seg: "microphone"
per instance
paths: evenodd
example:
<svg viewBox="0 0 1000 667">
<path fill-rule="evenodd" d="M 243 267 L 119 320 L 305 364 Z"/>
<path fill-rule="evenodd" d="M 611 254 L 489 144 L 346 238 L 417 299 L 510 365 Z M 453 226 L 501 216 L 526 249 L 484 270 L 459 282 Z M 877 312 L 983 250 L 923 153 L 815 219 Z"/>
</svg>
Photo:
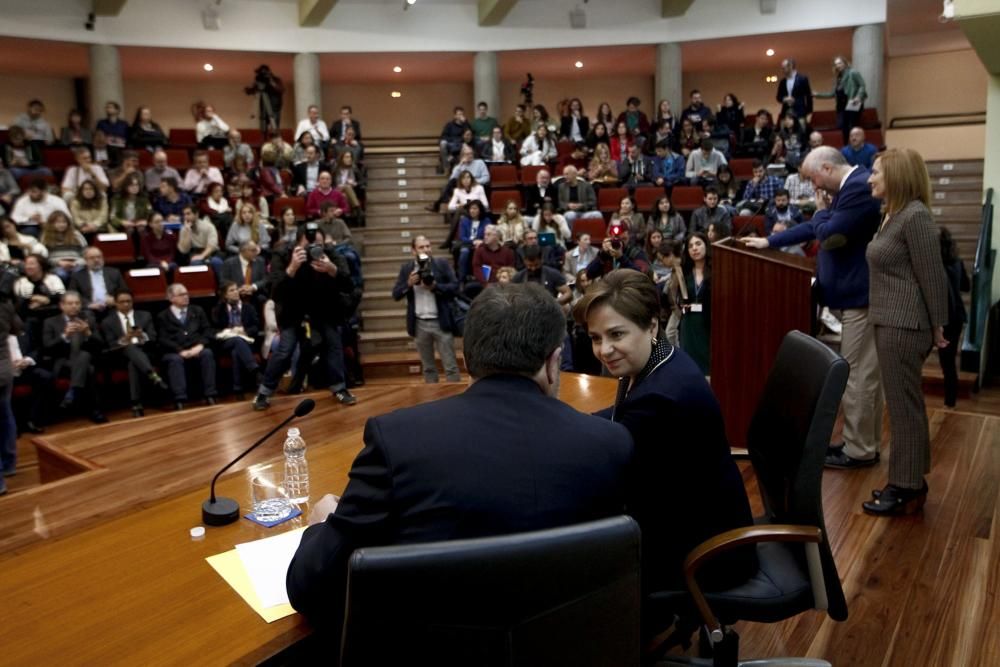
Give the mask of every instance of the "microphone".
<svg viewBox="0 0 1000 667">
<path fill-rule="evenodd" d="M 202 519 L 204 524 L 212 526 L 220 526 L 235 522 L 239 517 L 239 505 L 234 499 L 223 497 L 216 497 L 215 486 L 218 479 L 224 472 L 260 445 L 295 418 L 308 415 L 315 407 L 315 401 L 307 398 L 301 401 L 290 415 L 247 449 L 234 459 L 225 465 L 213 478 L 211 485 L 210 498 L 202 504 Z"/>
</svg>

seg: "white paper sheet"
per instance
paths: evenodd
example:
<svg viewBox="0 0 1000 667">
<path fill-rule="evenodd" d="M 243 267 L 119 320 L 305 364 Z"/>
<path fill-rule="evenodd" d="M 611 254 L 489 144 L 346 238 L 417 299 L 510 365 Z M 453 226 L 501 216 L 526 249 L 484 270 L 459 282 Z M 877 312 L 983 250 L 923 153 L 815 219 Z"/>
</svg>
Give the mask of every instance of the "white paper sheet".
<svg viewBox="0 0 1000 667">
<path fill-rule="evenodd" d="M 236 549 L 263 607 L 268 608 L 289 602 L 285 585 L 288 566 L 300 542 L 304 528 L 251 542 L 236 545 Z"/>
</svg>

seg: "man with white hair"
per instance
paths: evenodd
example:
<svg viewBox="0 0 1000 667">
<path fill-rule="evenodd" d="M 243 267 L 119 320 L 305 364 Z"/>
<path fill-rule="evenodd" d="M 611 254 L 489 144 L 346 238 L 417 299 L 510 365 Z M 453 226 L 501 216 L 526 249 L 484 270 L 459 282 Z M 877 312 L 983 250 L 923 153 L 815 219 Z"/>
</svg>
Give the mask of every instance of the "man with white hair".
<svg viewBox="0 0 1000 667">
<path fill-rule="evenodd" d="M 878 463 L 881 437 L 882 397 L 873 329 L 868 321 L 869 275 L 865 252 L 880 223 L 880 202 L 872 197 L 867 181 L 870 173 L 866 168 L 849 165 L 842 154 L 832 147 L 821 146 L 811 151 L 801 166 L 801 173 L 811 180 L 816 190 L 817 211 L 812 219 L 766 238 L 746 238 L 744 244 L 757 248 L 789 246 L 818 239 L 822 245 L 817 260 L 817 283 L 821 304 L 841 312 L 842 335 L 840 352 L 850 365 L 850 374 L 842 402 L 844 414 L 843 445 L 831 447 L 826 458 L 826 466 L 850 470 Z"/>
<path fill-rule="evenodd" d="M 161 149 L 157 149 L 153 155 L 153 166 L 145 172 L 145 187 L 149 192 L 154 194 L 158 192 L 160 183 L 164 178 L 173 178 L 176 183 L 182 183 L 183 181 L 178 171 L 168 165 L 167 156 L 166 152 Z"/>
<path fill-rule="evenodd" d="M 576 219 L 603 219 L 603 214 L 596 210 L 596 196 L 592 186 L 588 183 L 579 178 L 579 173 L 576 167 L 568 164 L 564 169 L 563 173 L 564 179 L 558 184 L 557 193 L 557 206 L 572 231 Z"/>
</svg>

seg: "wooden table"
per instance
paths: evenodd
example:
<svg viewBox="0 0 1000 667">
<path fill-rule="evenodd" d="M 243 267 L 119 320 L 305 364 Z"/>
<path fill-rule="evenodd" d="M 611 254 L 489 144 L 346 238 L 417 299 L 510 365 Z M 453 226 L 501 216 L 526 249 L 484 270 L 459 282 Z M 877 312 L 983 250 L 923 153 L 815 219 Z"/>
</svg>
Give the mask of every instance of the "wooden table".
<svg viewBox="0 0 1000 667">
<path fill-rule="evenodd" d="M 231 549 L 236 544 L 276 534 L 244 519 L 226 527 L 208 528 L 204 539 L 191 540 L 188 529 L 200 524 L 200 509 L 212 472 L 273 423 L 280 421 L 298 400 L 288 396 L 266 413 L 251 413 L 247 405 L 230 405 L 99 427 L 53 437 L 42 443 L 53 475 L 60 450 L 66 448 L 68 467 L 79 466 L 85 471 L 0 501 L 0 535 L 9 544 L 0 561 L 0 663 L 15 665 L 61 665 L 252 664 L 274 654 L 308 634 L 310 628 L 298 614 L 267 624 L 204 562 L 206 557 Z M 344 490 L 350 465 L 360 449 L 364 419 L 389 409 L 458 393 L 462 385 L 370 387 L 358 391 L 359 405 L 346 409 L 317 393 L 318 410 L 301 422 L 307 440 L 313 496 Z M 611 404 L 615 390 L 614 380 L 563 374 L 561 398 L 587 413 Z M 49 502 L 49 539 L 25 539 L 20 531 L 34 513 L 31 501 Z M 237 499 L 245 513 L 249 505 L 249 487 L 245 468 L 220 480 L 217 493 Z M 268 452 L 254 452 L 244 466 L 275 458 L 275 444 Z M 281 530 L 303 526 L 301 516 L 281 526 Z M 86 449 L 104 464 L 80 454 Z M 58 506 L 63 515 L 57 518 L 50 506 Z M 218 442 L 221 432 L 230 440 Z M 122 432 L 131 425 L 133 436 Z"/>
</svg>

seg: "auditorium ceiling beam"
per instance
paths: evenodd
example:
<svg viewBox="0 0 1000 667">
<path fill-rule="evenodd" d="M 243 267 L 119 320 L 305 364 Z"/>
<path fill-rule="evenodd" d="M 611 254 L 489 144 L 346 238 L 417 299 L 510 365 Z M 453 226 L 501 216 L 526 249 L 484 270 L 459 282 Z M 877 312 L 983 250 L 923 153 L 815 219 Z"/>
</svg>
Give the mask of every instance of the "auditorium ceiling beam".
<svg viewBox="0 0 1000 667">
<path fill-rule="evenodd" d="M 93 11 L 96 16 L 118 16 L 128 0 L 93 0 Z"/>
<path fill-rule="evenodd" d="M 694 2 L 694 0 L 661 0 L 661 16 L 664 18 L 677 18 L 683 16 Z"/>
<path fill-rule="evenodd" d="M 1000 8 L 995 0 L 964 0 L 955 3 L 955 19 L 988 71 L 994 75 L 1000 74 L 1000 41 L 996 40 L 1000 32 Z"/>
<path fill-rule="evenodd" d="M 479 0 L 478 7 L 479 27 L 498 26 L 506 17 L 513 7 L 517 4 L 518 0 Z"/>
<path fill-rule="evenodd" d="M 315 27 L 320 25 L 325 19 L 336 4 L 338 0 L 298 0 L 299 23 L 300 27 Z"/>
</svg>

